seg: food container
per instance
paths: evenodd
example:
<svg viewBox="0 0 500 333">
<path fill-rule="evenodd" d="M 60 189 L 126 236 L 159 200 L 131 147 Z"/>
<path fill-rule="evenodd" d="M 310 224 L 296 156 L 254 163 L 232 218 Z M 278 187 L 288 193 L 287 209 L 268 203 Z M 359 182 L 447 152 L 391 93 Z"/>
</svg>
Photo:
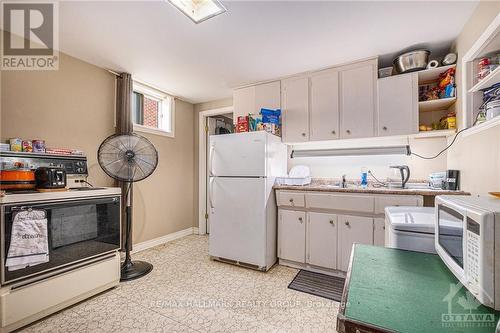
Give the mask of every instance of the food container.
<svg viewBox="0 0 500 333">
<path fill-rule="evenodd" d="M 383 78 L 391 76 L 393 71 L 393 67 L 386 67 L 384 68 L 380 68 L 378 71 L 378 76 L 379 78 Z"/>
<path fill-rule="evenodd" d="M 249 131 L 249 117 L 247 116 L 240 116 L 237 119 L 236 133 L 247 132 Z"/>
<path fill-rule="evenodd" d="M 426 50 L 416 50 L 409 52 L 405 53 L 396 58 L 393 62 L 394 68 L 397 73 L 406 73 L 426 69 L 428 62 L 430 51 Z"/>
<path fill-rule="evenodd" d="M 16 152 L 21 152 L 22 150 L 22 140 L 19 138 L 12 138 L 9 140 L 10 146 L 10 150 Z"/>
<path fill-rule="evenodd" d="M 496 100 L 487 103 L 485 108 L 486 112 L 486 120 L 489 120 L 494 118 L 498 116 L 500 116 L 500 100 Z"/>
<path fill-rule="evenodd" d="M 32 142 L 33 148 L 33 152 L 40 153 L 45 153 L 45 141 L 43 140 L 33 140 Z"/>
<path fill-rule="evenodd" d="M 22 143 L 22 151 L 25 152 L 33 152 L 33 145 L 31 140 L 23 140 Z"/>
<path fill-rule="evenodd" d="M 0 143 L 0 151 L 10 151 L 10 144 L 4 143 Z"/>
<path fill-rule="evenodd" d="M 28 169 L 17 168 L 19 169 L 0 170 L 0 190 L 26 190 L 35 188 L 35 171 Z"/>
</svg>

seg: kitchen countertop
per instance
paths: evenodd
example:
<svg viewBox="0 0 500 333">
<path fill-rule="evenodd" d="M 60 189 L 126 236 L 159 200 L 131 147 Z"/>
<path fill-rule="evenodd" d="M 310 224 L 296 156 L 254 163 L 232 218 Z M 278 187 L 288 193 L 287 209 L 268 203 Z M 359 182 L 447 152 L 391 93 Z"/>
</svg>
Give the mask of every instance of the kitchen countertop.
<svg viewBox="0 0 500 333">
<path fill-rule="evenodd" d="M 369 183 L 368 188 L 363 188 L 352 181 L 348 181 L 348 188 L 342 188 L 338 186 L 340 180 L 326 179 L 313 179 L 310 185 L 275 185 L 272 187 L 276 190 L 304 191 L 327 192 L 354 193 L 381 194 L 412 195 L 432 196 L 441 195 L 470 195 L 470 193 L 462 191 L 443 190 L 428 188 L 430 187 L 424 187 L 424 183 L 420 181 L 409 183 L 408 188 L 403 189 L 401 188 L 394 188 L 380 187 L 373 183 Z"/>
</svg>

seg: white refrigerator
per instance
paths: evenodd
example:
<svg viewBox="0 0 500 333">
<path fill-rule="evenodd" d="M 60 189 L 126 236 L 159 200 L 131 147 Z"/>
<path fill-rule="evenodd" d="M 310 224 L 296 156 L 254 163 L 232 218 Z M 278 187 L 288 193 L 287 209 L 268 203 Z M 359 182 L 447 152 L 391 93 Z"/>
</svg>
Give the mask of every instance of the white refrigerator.
<svg viewBox="0 0 500 333">
<path fill-rule="evenodd" d="M 214 259 L 260 270 L 266 271 L 276 262 L 277 212 L 274 192 L 272 188 L 276 177 L 285 176 L 287 171 L 287 149 L 280 138 L 264 131 L 210 136 L 208 170 L 209 175 L 208 194 L 209 202 L 208 206 L 210 227 L 209 242 L 209 254 Z"/>
</svg>

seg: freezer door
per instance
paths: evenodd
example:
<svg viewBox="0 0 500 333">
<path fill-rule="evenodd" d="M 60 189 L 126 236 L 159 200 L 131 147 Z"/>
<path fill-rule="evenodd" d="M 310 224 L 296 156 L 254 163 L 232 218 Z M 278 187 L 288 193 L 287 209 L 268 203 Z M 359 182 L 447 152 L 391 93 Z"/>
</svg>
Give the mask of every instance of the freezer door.
<svg viewBox="0 0 500 333">
<path fill-rule="evenodd" d="M 229 178 L 211 177 L 209 190 L 211 199 L 209 205 L 211 230 L 209 236 L 209 255 L 237 261 L 262 267 L 266 266 L 266 229 L 267 225 L 266 216 L 266 199 L 269 195 L 266 190 L 266 178 Z"/>
<path fill-rule="evenodd" d="M 210 137 L 208 169 L 210 176 L 229 177 L 262 177 L 266 176 L 266 133 L 261 131 L 259 132 L 240 133 L 221 135 L 214 135 Z"/>
</svg>

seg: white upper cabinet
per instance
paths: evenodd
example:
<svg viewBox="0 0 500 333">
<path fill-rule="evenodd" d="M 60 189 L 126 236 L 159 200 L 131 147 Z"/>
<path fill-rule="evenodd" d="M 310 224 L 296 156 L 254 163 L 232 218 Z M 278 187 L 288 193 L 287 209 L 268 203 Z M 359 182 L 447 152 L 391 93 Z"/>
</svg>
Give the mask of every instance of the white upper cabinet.
<svg viewBox="0 0 500 333">
<path fill-rule="evenodd" d="M 274 109 L 280 109 L 281 105 L 281 81 L 274 81 L 268 83 L 260 84 L 248 87 L 237 89 L 233 92 L 234 120 L 236 122 L 238 116 L 245 116 L 249 114 L 259 114 L 261 108 Z"/>
<path fill-rule="evenodd" d="M 339 136 L 339 75 L 338 70 L 325 70 L 311 75 L 310 82 L 310 88 L 311 106 L 310 111 L 311 115 L 310 138 L 311 141 L 327 140 L 337 139 Z"/>
<path fill-rule="evenodd" d="M 347 139 L 352 138 L 373 137 L 375 133 L 374 128 L 374 123 L 376 103 L 376 89 L 377 67 L 376 60 L 373 60 L 340 68 L 341 86 L 340 92 L 341 138 Z"/>
<path fill-rule="evenodd" d="M 418 133 L 418 77 L 416 73 L 407 74 L 387 77 L 378 80 L 378 105 L 377 132 L 378 136 L 403 135 Z"/>
<path fill-rule="evenodd" d="M 304 142 L 309 140 L 309 79 L 306 75 L 301 77 L 295 77 L 287 79 L 281 81 L 282 95 L 282 104 L 283 142 Z"/>
</svg>

